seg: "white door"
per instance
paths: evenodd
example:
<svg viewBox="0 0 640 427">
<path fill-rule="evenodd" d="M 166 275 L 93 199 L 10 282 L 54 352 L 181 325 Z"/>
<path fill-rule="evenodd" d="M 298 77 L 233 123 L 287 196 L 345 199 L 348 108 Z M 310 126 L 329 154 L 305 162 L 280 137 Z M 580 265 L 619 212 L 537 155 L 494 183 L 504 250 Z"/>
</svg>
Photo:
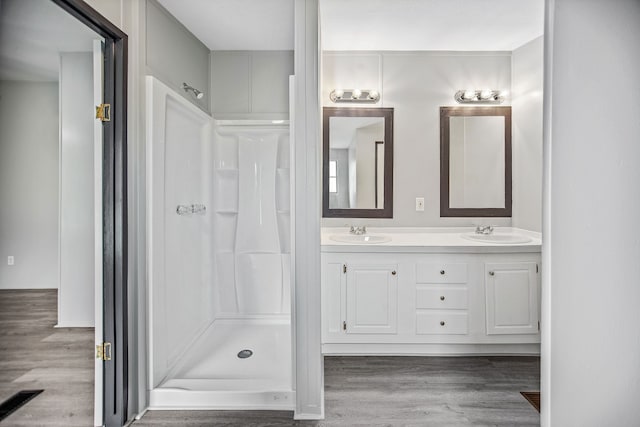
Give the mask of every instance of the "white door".
<svg viewBox="0 0 640 427">
<path fill-rule="evenodd" d="M 346 319 L 344 328 L 347 333 L 354 334 L 397 334 L 397 265 L 388 264 L 386 265 L 347 265 L 346 308 Z"/>
<path fill-rule="evenodd" d="M 102 224 L 103 208 L 102 202 L 103 190 L 102 176 L 103 144 L 103 126 L 101 120 L 95 120 L 94 125 L 94 237 L 95 241 L 94 248 L 94 278 L 95 344 L 100 346 L 103 342 L 103 230 Z M 103 40 L 93 40 L 93 71 L 94 75 L 93 84 L 94 105 L 100 105 L 103 101 Z M 95 358 L 94 399 L 94 426 L 103 426 L 103 360 Z"/>
<path fill-rule="evenodd" d="M 536 263 L 523 262 L 520 263 L 485 264 L 486 301 L 487 335 L 502 334 L 539 334 L 538 286 Z"/>
</svg>

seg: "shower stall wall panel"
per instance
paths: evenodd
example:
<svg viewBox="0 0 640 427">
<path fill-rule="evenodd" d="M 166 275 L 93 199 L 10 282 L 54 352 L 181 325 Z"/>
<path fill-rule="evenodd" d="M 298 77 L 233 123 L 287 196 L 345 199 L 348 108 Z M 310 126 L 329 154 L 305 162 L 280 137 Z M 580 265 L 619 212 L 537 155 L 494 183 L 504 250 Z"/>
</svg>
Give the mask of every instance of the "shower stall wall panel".
<svg viewBox="0 0 640 427">
<path fill-rule="evenodd" d="M 215 316 L 211 282 L 213 269 L 210 236 L 212 232 L 211 226 L 210 199 L 211 118 L 167 87 L 152 77 L 147 77 L 148 102 L 150 118 L 147 128 L 150 154 L 147 168 L 151 178 L 148 182 L 148 191 L 150 206 L 148 210 L 150 229 L 149 235 L 150 265 L 149 309 L 150 317 L 150 347 L 151 387 L 157 387 L 180 358 L 184 352 L 210 324 Z"/>
<path fill-rule="evenodd" d="M 290 250 L 289 181 L 289 134 L 287 126 L 236 125 L 217 125 L 214 134 L 214 202 L 216 213 L 214 221 L 215 278 L 218 305 L 217 318 L 277 318 L 290 319 Z"/>
</svg>

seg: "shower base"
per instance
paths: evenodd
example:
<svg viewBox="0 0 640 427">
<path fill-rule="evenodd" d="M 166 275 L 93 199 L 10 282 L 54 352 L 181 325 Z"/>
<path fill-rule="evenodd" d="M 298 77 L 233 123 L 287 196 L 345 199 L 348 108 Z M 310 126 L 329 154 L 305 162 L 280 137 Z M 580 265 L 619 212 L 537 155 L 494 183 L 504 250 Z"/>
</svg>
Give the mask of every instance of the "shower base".
<svg viewBox="0 0 640 427">
<path fill-rule="evenodd" d="M 248 410 L 255 409 L 294 410 L 295 394 L 292 389 L 291 338 L 290 320 L 286 318 L 236 319 L 216 319 L 187 351 L 160 386 L 150 391 L 150 409 L 237 409 Z M 252 356 L 240 359 L 239 353 L 244 350 L 251 350 Z"/>
</svg>

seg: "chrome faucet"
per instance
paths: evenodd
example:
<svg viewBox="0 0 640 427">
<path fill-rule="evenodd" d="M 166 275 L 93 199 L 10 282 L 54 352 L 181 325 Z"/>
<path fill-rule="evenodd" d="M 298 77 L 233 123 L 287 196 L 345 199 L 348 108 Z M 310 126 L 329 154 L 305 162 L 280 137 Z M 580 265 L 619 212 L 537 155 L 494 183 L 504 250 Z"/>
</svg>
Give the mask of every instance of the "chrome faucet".
<svg viewBox="0 0 640 427">
<path fill-rule="evenodd" d="M 477 234 L 489 235 L 490 234 L 493 232 L 493 227 L 491 226 L 477 226 L 475 232 Z"/>
<path fill-rule="evenodd" d="M 350 234 L 358 235 L 362 235 L 366 233 L 366 226 L 355 226 L 351 225 L 349 230 Z"/>
</svg>

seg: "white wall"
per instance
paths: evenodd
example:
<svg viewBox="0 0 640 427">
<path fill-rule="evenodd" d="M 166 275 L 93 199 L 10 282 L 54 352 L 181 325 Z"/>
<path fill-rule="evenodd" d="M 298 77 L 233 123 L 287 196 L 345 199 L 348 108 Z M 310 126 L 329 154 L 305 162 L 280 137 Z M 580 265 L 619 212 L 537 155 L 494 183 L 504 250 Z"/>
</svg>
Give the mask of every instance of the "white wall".
<svg viewBox="0 0 640 427">
<path fill-rule="evenodd" d="M 58 82 L 47 83 L 0 81 L 0 289 L 25 288 L 58 288 Z M 6 258 L 11 255 L 15 257 L 15 264 L 8 267 Z"/>
<path fill-rule="evenodd" d="M 62 53 L 60 60 L 60 158 L 60 211 L 59 243 L 60 247 L 60 281 L 58 299 L 58 326 L 64 327 L 83 326 L 93 326 L 94 321 L 94 138 L 93 71 L 93 58 L 91 53 Z"/>
<path fill-rule="evenodd" d="M 597 1 L 593 0 L 548 0 L 545 63 L 545 192 L 543 265 L 542 368 L 542 425 L 564 427 L 637 426 L 640 419 L 640 408 L 637 398 L 640 393 L 640 207 L 640 101 L 640 3 L 636 0 Z"/>
<path fill-rule="evenodd" d="M 513 51 L 512 58 L 512 121 L 513 191 L 513 226 L 535 231 L 541 231 L 542 199 L 542 131 L 543 89 L 543 38 L 542 36 Z"/>
<path fill-rule="evenodd" d="M 462 226 L 480 222 L 505 226 L 511 225 L 511 218 L 440 218 L 440 151 L 439 106 L 455 106 L 454 93 L 461 88 L 490 88 L 510 91 L 511 85 L 511 53 L 504 52 L 324 52 L 323 57 L 321 103 L 325 106 L 337 106 L 329 100 L 329 92 L 336 88 L 377 89 L 381 94 L 381 100 L 375 107 L 394 107 L 394 214 L 392 219 L 322 219 L 322 226 L 341 226 L 351 223 L 381 226 Z M 425 197 L 425 212 L 415 212 L 415 197 Z"/>
</svg>

